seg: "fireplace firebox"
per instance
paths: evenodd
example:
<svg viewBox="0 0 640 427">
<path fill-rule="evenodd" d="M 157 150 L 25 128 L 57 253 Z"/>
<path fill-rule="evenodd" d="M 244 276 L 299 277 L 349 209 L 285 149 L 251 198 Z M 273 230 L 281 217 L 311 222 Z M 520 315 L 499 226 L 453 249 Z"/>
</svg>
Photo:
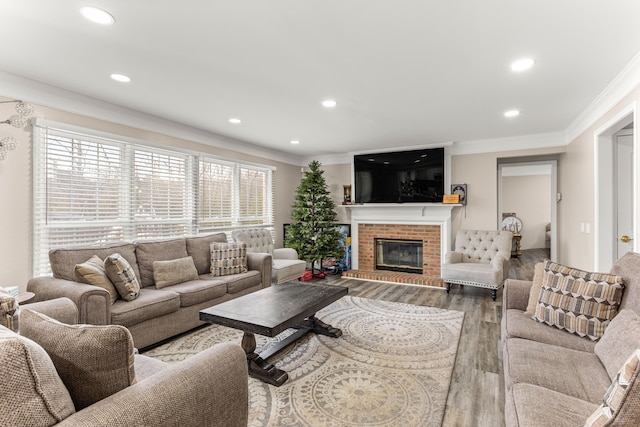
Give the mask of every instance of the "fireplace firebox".
<svg viewBox="0 0 640 427">
<path fill-rule="evenodd" d="M 419 274 L 423 274 L 423 242 L 420 240 L 405 240 L 397 239 L 375 238 L 375 268 L 378 270 L 383 270 L 403 272 Z"/>
</svg>

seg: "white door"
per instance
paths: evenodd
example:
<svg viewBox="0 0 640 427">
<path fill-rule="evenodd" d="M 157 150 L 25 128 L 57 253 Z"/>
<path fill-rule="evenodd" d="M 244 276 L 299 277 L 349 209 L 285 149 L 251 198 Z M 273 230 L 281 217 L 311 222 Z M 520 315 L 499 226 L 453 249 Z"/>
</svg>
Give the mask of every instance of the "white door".
<svg viewBox="0 0 640 427">
<path fill-rule="evenodd" d="M 616 169 L 617 173 L 615 186 L 616 212 L 617 220 L 615 226 L 615 234 L 618 244 L 613 246 L 617 249 L 617 253 L 614 259 L 618 259 L 627 252 L 633 250 L 634 244 L 631 239 L 634 235 L 633 224 L 633 187 L 632 183 L 633 159 L 633 133 L 628 130 L 624 130 L 614 135 Z"/>
</svg>

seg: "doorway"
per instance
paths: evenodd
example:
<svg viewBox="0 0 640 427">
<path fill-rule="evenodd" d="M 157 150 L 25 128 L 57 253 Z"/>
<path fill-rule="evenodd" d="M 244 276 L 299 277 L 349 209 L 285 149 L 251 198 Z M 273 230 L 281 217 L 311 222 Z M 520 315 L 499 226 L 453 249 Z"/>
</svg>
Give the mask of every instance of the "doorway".
<svg viewBox="0 0 640 427">
<path fill-rule="evenodd" d="M 636 104 L 635 102 L 595 132 L 595 195 L 596 205 L 594 230 L 595 270 L 600 271 L 608 271 L 618 258 L 628 251 L 638 251 L 638 187 L 638 140 L 635 126 Z"/>
<path fill-rule="evenodd" d="M 503 213 L 514 213 L 523 223 L 521 234 L 521 249 L 545 248 L 549 250 L 549 256 L 551 260 L 557 260 L 557 160 L 552 160 L 536 161 L 498 164 L 498 228 L 501 228 Z"/>
</svg>

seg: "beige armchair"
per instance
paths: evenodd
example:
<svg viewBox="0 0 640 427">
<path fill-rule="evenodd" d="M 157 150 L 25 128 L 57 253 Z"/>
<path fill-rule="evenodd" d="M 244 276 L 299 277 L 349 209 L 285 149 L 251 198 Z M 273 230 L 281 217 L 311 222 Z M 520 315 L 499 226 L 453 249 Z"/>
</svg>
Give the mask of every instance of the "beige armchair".
<svg viewBox="0 0 640 427">
<path fill-rule="evenodd" d="M 459 230 L 456 235 L 454 251 L 445 254 L 445 262 L 441 268 L 441 276 L 446 284 L 446 290 L 449 294 L 451 284 L 467 285 L 490 289 L 492 298 L 495 302 L 497 295 L 497 290 L 503 286 L 504 280 L 508 277 L 510 257 L 512 244 L 512 233 L 508 231 Z"/>
<path fill-rule="evenodd" d="M 269 253 L 272 257 L 272 284 L 279 284 L 294 279 L 300 278 L 304 273 L 306 269 L 306 262 L 298 259 L 298 255 L 296 250 L 291 248 L 274 248 L 273 240 L 269 231 L 265 229 L 244 229 L 232 231 L 232 237 L 235 242 L 244 242 L 247 248 L 247 252 L 254 253 Z"/>
<path fill-rule="evenodd" d="M 248 376 L 246 356 L 241 347 L 234 343 L 221 343 L 177 363 L 168 363 L 135 353 L 132 372 L 127 366 L 131 360 L 112 348 L 104 349 L 105 341 L 111 343 L 125 332 L 131 345 L 133 341 L 124 327 L 114 325 L 73 327 L 78 317 L 78 308 L 69 298 L 59 298 L 25 305 L 20 310 L 20 335 L 0 325 L 0 364 L 3 380 L 0 384 L 0 411 L 3 425 L 120 426 L 246 426 L 248 421 Z M 78 396 L 91 396 L 113 387 L 113 383 L 122 379 L 122 375 L 111 370 L 103 370 L 105 364 L 112 365 L 115 361 L 123 365 L 130 378 L 135 378 L 135 382 L 88 405 L 79 404 Z M 101 353 L 103 357 L 82 357 L 78 352 L 85 354 Z M 84 364 L 70 363 L 66 357 L 81 359 Z M 86 363 L 90 358 L 96 369 L 89 372 Z M 40 320 L 40 314 L 48 316 L 55 321 Z M 52 325 L 60 333 L 48 334 Z M 106 331 L 97 338 L 96 330 Z M 42 331 L 40 321 L 48 325 Z M 71 333 L 83 343 L 70 338 Z M 83 381 L 88 375 L 93 381 Z M 39 342 L 43 334 L 48 336 Z M 50 346 L 46 352 L 44 346 Z"/>
</svg>

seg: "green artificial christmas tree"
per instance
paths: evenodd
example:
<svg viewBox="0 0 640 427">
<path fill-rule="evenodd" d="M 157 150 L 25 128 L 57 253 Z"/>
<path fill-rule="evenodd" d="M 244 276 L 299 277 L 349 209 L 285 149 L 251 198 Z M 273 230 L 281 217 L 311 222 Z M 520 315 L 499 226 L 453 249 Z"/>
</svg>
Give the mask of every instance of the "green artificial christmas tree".
<svg viewBox="0 0 640 427">
<path fill-rule="evenodd" d="M 315 264 L 318 260 L 320 271 L 322 259 L 330 257 L 343 257 L 343 248 L 339 243 L 340 239 L 334 202 L 331 198 L 318 161 L 312 161 L 309 165 L 309 171 L 304 172 L 304 177 L 297 188 L 295 201 L 292 207 L 292 223 L 287 228 L 287 233 L 285 237 L 285 246 L 296 249 L 300 258 L 311 264 L 312 272 L 315 272 Z"/>
</svg>

